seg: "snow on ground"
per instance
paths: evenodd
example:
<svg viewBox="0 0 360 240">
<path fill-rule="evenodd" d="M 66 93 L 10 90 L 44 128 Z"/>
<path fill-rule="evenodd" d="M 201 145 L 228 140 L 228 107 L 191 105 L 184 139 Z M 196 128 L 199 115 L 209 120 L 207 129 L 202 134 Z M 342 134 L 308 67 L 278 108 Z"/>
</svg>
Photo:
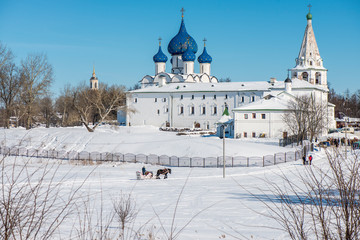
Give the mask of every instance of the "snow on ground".
<svg viewBox="0 0 360 240">
<path fill-rule="evenodd" d="M 164 132 L 155 127 L 148 126 L 128 127 L 121 127 L 99 126 L 93 134 L 89 132 L 83 127 L 57 128 L 36 128 L 29 130 L 18 128 L 0 130 L 0 144 L 10 147 L 19 144 L 28 148 L 32 147 L 37 149 L 75 151 L 83 151 L 114 152 L 140 154 L 151 154 L 184 157 L 213 157 L 222 156 L 223 143 L 222 140 L 215 136 L 178 136 L 173 132 Z M 247 157 L 254 156 L 262 156 L 279 152 L 295 151 L 295 149 L 279 147 L 277 139 L 247 139 L 226 139 L 226 156 L 243 156 Z"/>
<path fill-rule="evenodd" d="M 163 240 L 165 235 L 157 218 L 155 212 L 159 215 L 165 229 L 169 232 L 174 210 L 178 196 L 188 177 L 189 178 L 179 202 L 178 209 L 175 219 L 175 224 L 178 230 L 182 227 L 197 213 L 205 209 L 201 214 L 197 216 L 181 234 L 179 239 L 201 239 L 205 240 L 218 239 L 223 233 L 229 239 L 236 239 L 232 235 L 236 236 L 240 239 L 289 239 L 284 232 L 271 228 L 279 226 L 274 220 L 268 218 L 258 213 L 267 213 L 267 209 L 263 204 L 244 189 L 248 189 L 254 194 L 261 197 L 263 193 L 253 188 L 259 187 L 263 189 L 267 188 L 266 180 L 281 185 L 282 181 L 278 174 L 284 174 L 291 177 L 295 173 L 303 172 L 307 168 L 316 166 L 321 167 L 326 167 L 323 152 L 314 154 L 313 166 L 303 166 L 300 161 L 281 164 L 263 168 L 259 167 L 247 168 L 227 168 L 225 180 L 222 176 L 222 168 L 172 168 L 172 173 L 168 179 L 157 179 L 136 180 L 135 172 L 140 170 L 143 165 L 131 163 L 119 164 L 106 163 L 96 166 L 72 165 L 67 161 L 58 161 L 62 164 L 58 171 L 58 179 L 66 173 L 73 177 L 66 180 L 64 186 L 70 188 L 79 185 L 90 173 L 90 177 L 81 190 L 90 196 L 90 201 L 99 212 L 102 198 L 103 212 L 112 211 L 112 202 L 121 192 L 126 193 L 132 192 L 139 214 L 135 226 L 139 226 L 150 220 L 149 227 L 155 226 L 155 233 Z M 79 225 L 76 215 L 67 220 L 61 231 L 62 239 L 66 239 L 71 229 Z M 33 158 L 31 166 L 40 166 L 50 160 L 42 159 Z M 156 171 L 160 166 L 146 165 L 147 170 Z M 110 227 L 116 227 L 115 221 Z"/>
<path fill-rule="evenodd" d="M 187 226 L 178 239 L 220 239 L 223 233 L 227 239 L 235 239 L 232 235 L 240 239 L 289 239 L 284 232 L 274 229 L 278 227 L 277 222 L 258 213 L 267 213 L 267 208 L 256 198 L 247 192 L 244 188 L 261 197 L 261 192 L 256 187 L 267 189 L 267 180 L 281 185 L 282 181 L 279 175 L 284 174 L 291 178 L 296 174 L 300 173 L 311 166 L 303 166 L 300 161 L 265 167 L 226 168 L 226 178 L 222 177 L 223 168 L 183 168 L 173 167 L 168 179 L 136 180 L 136 171 L 140 171 L 143 165 L 132 163 L 105 163 L 98 165 L 75 165 L 68 161 L 57 161 L 61 164 L 57 176 L 58 180 L 67 173 L 72 177 L 66 179 L 63 186 L 69 190 L 80 184 L 90 174 L 89 178 L 81 190 L 90 196 L 90 200 L 96 210 L 100 212 L 101 198 L 105 213 L 112 209 L 112 201 L 121 193 L 132 193 L 139 211 L 139 215 L 135 225 L 138 226 L 150 220 L 148 227 L 155 226 L 154 232 L 163 239 L 165 235 L 161 227 L 160 220 L 168 233 L 173 218 L 173 214 L 177 199 L 187 179 L 188 181 L 181 196 L 175 220 L 176 229 L 183 227 L 197 212 L 205 210 Z M 0 130 L 0 143 L 9 146 L 20 144 L 29 147 L 41 147 L 48 149 L 86 151 L 113 151 L 127 153 L 162 154 L 182 156 L 222 156 L 222 140 L 216 137 L 184 136 L 177 136 L 171 132 L 160 132 L 157 128 L 149 127 L 122 127 L 118 128 L 104 127 L 99 128 L 93 133 L 88 133 L 83 127 L 73 128 L 36 128 L 29 131 L 18 129 Z M 278 146 L 277 140 L 271 139 L 226 139 L 227 155 L 257 156 L 295 150 L 291 148 L 283 148 Z M 61 231 L 62 239 L 67 239 L 71 230 L 79 224 L 76 216 L 67 220 Z M 327 168 L 324 151 L 314 153 L 313 165 L 322 168 Z M 39 167 L 52 160 L 46 159 L 32 158 L 30 166 Z M 162 166 L 146 165 L 147 170 L 155 171 Z M 6 161 L 10 161 L 16 157 L 8 157 Z M 116 227 L 114 222 L 110 227 Z M 159 214 L 160 221 L 155 215 Z"/>
</svg>

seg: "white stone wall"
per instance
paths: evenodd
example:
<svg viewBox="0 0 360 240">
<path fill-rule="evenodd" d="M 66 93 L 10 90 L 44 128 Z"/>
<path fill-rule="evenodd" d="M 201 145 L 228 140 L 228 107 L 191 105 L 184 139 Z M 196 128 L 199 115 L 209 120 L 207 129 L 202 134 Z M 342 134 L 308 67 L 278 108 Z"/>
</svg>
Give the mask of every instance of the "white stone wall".
<svg viewBox="0 0 360 240">
<path fill-rule="evenodd" d="M 252 138 L 254 132 L 257 139 L 261 134 L 265 134 L 266 138 L 270 137 L 271 138 L 280 138 L 285 130 L 284 128 L 284 124 L 282 119 L 283 111 L 239 111 L 234 111 L 234 134 L 235 138 L 245 138 L 245 133 L 247 134 L 247 138 Z M 262 114 L 265 114 L 265 119 L 262 118 Z M 255 118 L 253 118 L 253 114 L 256 114 Z M 247 113 L 247 119 L 245 118 Z"/>
<path fill-rule="evenodd" d="M 200 74 L 204 74 L 205 73 L 209 75 L 210 77 L 211 69 L 211 64 L 209 63 L 202 63 L 198 64 L 200 65 Z"/>
<path fill-rule="evenodd" d="M 251 102 L 252 100 L 257 101 L 263 96 L 263 92 L 181 92 L 177 93 L 134 93 L 127 98 L 127 105 L 130 110 L 127 116 L 127 125 L 151 125 L 161 127 L 165 127 L 167 121 L 171 127 L 186 127 L 193 128 L 195 123 L 195 122 L 200 124 L 200 128 L 207 129 L 216 129 L 215 123 L 220 119 L 225 108 L 225 103 L 227 104 L 230 114 L 232 109 L 239 106 L 239 105 Z M 242 102 L 242 97 L 244 97 L 244 102 Z M 193 107 L 194 112 L 192 115 L 192 108 Z"/>
</svg>

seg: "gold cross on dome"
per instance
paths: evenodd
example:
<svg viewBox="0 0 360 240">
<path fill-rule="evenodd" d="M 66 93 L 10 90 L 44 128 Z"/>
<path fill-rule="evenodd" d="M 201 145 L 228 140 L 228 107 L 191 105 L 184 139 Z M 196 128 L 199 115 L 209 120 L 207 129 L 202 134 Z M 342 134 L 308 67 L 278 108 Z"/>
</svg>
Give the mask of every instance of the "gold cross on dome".
<svg viewBox="0 0 360 240">
<path fill-rule="evenodd" d="M 182 12 L 182 19 L 184 16 L 185 9 L 183 8 L 182 7 L 180 11 Z"/>
<path fill-rule="evenodd" d="M 205 38 L 203 39 L 204 43 L 204 48 L 206 45 L 206 43 L 207 39 Z"/>
<path fill-rule="evenodd" d="M 162 38 L 160 36 L 158 40 L 159 40 L 159 46 L 161 46 L 161 42 Z"/>
<path fill-rule="evenodd" d="M 306 7 L 309 7 L 309 12 L 310 12 L 312 5 L 310 4 Z"/>
</svg>

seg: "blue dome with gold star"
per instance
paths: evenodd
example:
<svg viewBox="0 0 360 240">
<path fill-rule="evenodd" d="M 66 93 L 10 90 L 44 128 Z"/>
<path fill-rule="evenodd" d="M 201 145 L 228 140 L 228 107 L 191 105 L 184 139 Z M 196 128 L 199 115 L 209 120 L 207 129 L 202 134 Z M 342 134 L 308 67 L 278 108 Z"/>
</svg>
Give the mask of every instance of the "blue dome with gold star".
<svg viewBox="0 0 360 240">
<path fill-rule="evenodd" d="M 212 57 L 207 53 L 205 45 L 204 48 L 203 52 L 198 58 L 198 62 L 201 63 L 211 63 L 212 61 Z"/>
<path fill-rule="evenodd" d="M 156 53 L 153 57 L 153 61 L 156 63 L 157 62 L 166 62 L 168 59 L 166 55 L 162 52 L 161 46 L 159 46 L 159 51 L 158 49 L 157 55 Z"/>
<path fill-rule="evenodd" d="M 192 49 L 188 47 L 186 51 L 182 54 L 182 60 L 185 61 L 193 61 L 197 58 L 196 57 L 195 53 L 191 50 Z"/>
<path fill-rule="evenodd" d="M 178 34 L 174 37 L 173 37 L 168 46 L 168 50 L 171 55 L 180 55 L 184 53 L 189 48 L 194 54 L 196 53 L 198 49 L 197 44 L 193 38 L 187 33 L 184 22 L 184 19 L 182 19 L 180 28 Z"/>
</svg>

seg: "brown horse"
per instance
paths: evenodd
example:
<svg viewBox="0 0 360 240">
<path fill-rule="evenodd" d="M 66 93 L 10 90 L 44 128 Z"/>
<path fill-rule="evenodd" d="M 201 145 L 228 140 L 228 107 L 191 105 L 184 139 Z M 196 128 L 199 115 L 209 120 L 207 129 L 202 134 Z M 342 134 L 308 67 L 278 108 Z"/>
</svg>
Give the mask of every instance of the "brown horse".
<svg viewBox="0 0 360 240">
<path fill-rule="evenodd" d="M 161 169 L 157 170 L 156 179 L 160 179 L 160 175 L 165 175 L 164 178 L 165 179 L 167 178 L 167 174 L 170 173 L 171 175 L 171 169 L 169 168 L 163 168 L 165 169 Z"/>
</svg>

